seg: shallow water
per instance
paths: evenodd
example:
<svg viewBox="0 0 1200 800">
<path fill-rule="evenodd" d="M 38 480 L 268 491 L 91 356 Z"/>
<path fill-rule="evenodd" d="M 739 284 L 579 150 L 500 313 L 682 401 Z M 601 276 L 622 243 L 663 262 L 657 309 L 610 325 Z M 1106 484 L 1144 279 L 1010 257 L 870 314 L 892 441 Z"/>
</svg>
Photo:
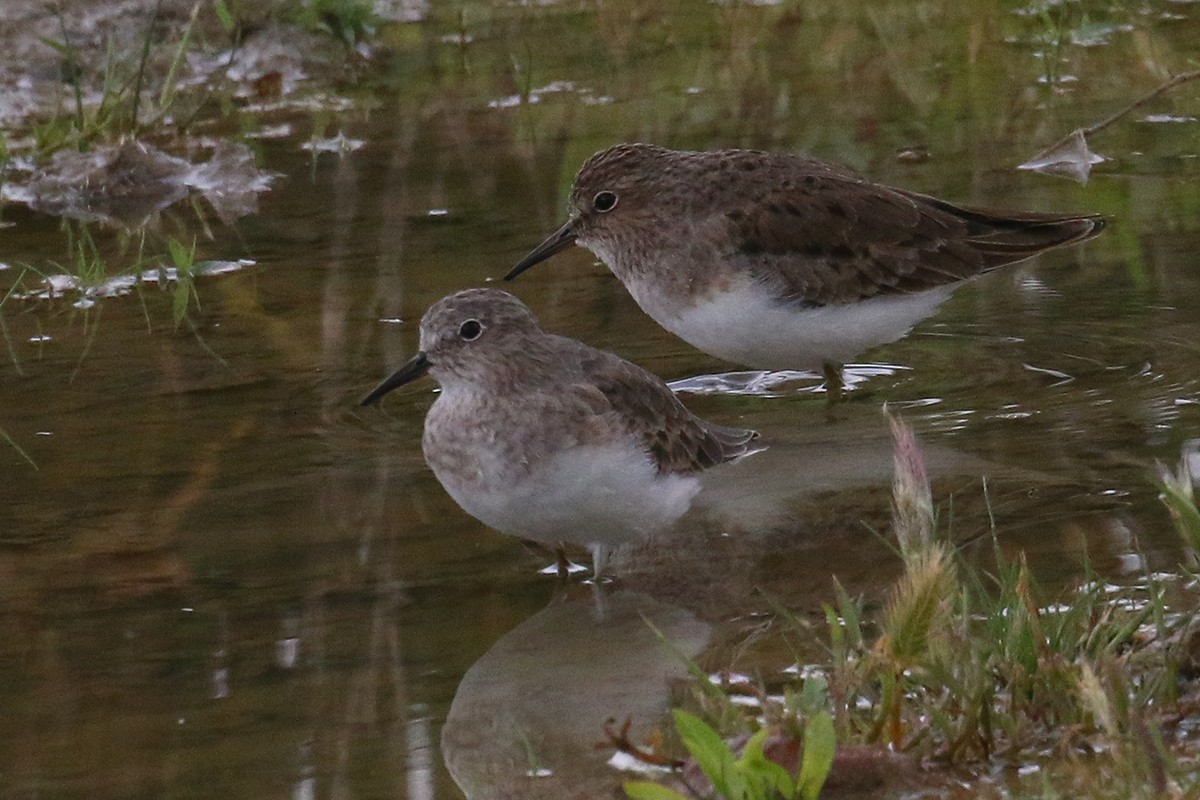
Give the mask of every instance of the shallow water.
<svg viewBox="0 0 1200 800">
<path fill-rule="evenodd" d="M 1173 464 L 1200 443 L 1200 129 L 1195 121 L 1143 121 L 1147 115 L 1196 116 L 1197 83 L 1178 89 L 1095 136 L 1093 148 L 1107 157 L 1086 186 L 1013 168 L 1071 129 L 1103 118 L 1200 56 L 1200 9 L 1166 1 L 1122 12 L 1088 6 L 1100 42 L 1044 47 L 1045 22 L 1015 6 L 953 3 L 664 4 L 621 1 L 582 11 L 573 5 L 439 7 L 383 34 L 389 46 L 347 91 L 354 111 L 264 112 L 255 125 L 291 124 L 292 135 L 255 140 L 263 167 L 280 175 L 255 214 L 199 240 L 198 258 L 254 263 L 197 281 L 196 330 L 173 324 L 170 295 L 153 286 L 80 309 L 73 293 L 54 300 L 9 299 L 0 310 L 9 357 L 0 367 L 0 428 L 29 456 L 0 443 L 0 796 L 104 797 L 527 797 L 610 796 L 602 722 L 633 715 L 636 735 L 651 730 L 683 670 L 639 625 L 642 613 L 702 663 L 725 668 L 777 601 L 808 614 L 831 597 L 830 576 L 872 598 L 899 569 L 887 547 L 867 530 L 887 527 L 891 458 L 883 401 L 912 421 L 925 447 L 943 516 L 960 542 L 988 535 L 990 511 L 1003 549 L 1024 552 L 1048 586 L 1070 585 L 1089 564 L 1117 582 L 1177 566 L 1181 552 L 1148 478 L 1155 460 Z M 422 462 L 419 431 L 435 387 L 428 381 L 389 395 L 382 409 L 359 409 L 356 400 L 414 351 L 419 315 L 444 293 L 497 278 L 559 222 L 573 172 L 593 150 L 627 139 L 685 147 L 750 146 L 809 152 L 849 164 L 877 179 L 973 205 L 1107 213 L 1112 225 L 1100 239 L 999 272 L 963 288 L 906 340 L 865 353 L 850 400 L 830 422 L 814 381 L 685 395 L 689 406 L 717 422 L 759 428 L 769 449 L 714 478 L 708 502 L 681 531 L 618 559 L 630 575 L 600 611 L 587 585 L 561 589 L 538 572 L 547 558 L 469 519 L 443 492 Z M 586 252 L 576 249 L 532 270 L 510 286 L 551 329 L 615 351 L 673 381 L 733 370 L 662 332 Z M 8 291 L 23 265 L 67 260 L 59 220 L 9 205 L 0 234 L 0 289 Z M 742 654 L 739 670 L 777 670 L 792 656 L 761 645 Z M 343 154 L 302 149 L 310 136 L 341 133 L 366 144 Z M 162 223 L 177 236 L 202 235 L 195 213 L 179 206 Z M 929 152 L 916 164 L 895 155 L 915 147 Z"/>
</svg>

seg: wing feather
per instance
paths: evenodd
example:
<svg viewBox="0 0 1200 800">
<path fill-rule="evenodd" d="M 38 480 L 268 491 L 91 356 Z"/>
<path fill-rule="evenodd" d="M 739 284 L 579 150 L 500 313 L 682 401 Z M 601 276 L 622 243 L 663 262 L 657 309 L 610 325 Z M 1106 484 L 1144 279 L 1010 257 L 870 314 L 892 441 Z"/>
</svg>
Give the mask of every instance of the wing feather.
<svg viewBox="0 0 1200 800">
<path fill-rule="evenodd" d="M 614 430 L 632 435 L 641 442 L 662 473 L 694 473 L 734 459 L 749 452 L 750 444 L 758 435 L 755 431 L 718 425 L 707 421 L 690 412 L 663 382 L 651 373 L 610 353 L 588 348 L 579 362 L 582 378 L 567 390 L 578 398 L 584 399 L 587 407 L 602 422 L 597 426 L 598 436 Z"/>
<path fill-rule="evenodd" d="M 876 185 L 837 170 L 821 169 L 798 176 L 784 173 L 768 189 L 720 211 L 721 241 L 730 242 L 726 256 L 739 263 L 759 280 L 772 285 L 785 296 L 810 305 L 842 304 L 879 295 L 913 293 L 960 281 L 1050 249 L 1090 238 L 1104 226 L 1099 216 L 984 212 L 961 207 L 922 194 Z"/>
</svg>

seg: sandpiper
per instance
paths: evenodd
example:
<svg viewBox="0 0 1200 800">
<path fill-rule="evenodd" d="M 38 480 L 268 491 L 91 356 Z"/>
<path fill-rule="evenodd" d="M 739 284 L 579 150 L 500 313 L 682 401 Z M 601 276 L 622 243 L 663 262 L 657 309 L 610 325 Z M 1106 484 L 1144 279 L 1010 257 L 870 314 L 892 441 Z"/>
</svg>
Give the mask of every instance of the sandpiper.
<svg viewBox="0 0 1200 800">
<path fill-rule="evenodd" d="M 431 306 L 420 322 L 420 352 L 361 401 L 369 406 L 391 391 L 429 372 L 442 387 L 426 417 L 423 438 L 424 457 L 443 487 L 466 512 L 499 531 L 553 545 L 564 542 L 586 545 L 592 550 L 594 575 L 601 578 L 609 548 L 644 537 L 673 522 L 686 511 L 699 488 L 698 472 L 748 453 L 756 432 L 712 424 L 691 413 L 659 378 L 618 356 L 542 330 L 533 313 L 515 297 L 498 289 L 480 288 L 453 293 Z"/>
<path fill-rule="evenodd" d="M 870 347 L 899 339 L 947 298 L 956 286 L 990 270 L 1096 236 L 1105 224 L 1098 216 L 1022 212 L 1000 213 L 963 208 L 926 195 L 869 182 L 845 168 L 805 156 L 744 150 L 684 152 L 646 144 L 620 144 L 593 155 L 578 172 L 569 198 L 567 222 L 535 248 L 506 275 L 506 280 L 576 243 L 592 251 L 622 281 L 640 307 L 660 325 L 701 350 L 731 362 L 767 370 L 825 368 L 826 377 L 837 378 L 842 363 Z"/>
</svg>

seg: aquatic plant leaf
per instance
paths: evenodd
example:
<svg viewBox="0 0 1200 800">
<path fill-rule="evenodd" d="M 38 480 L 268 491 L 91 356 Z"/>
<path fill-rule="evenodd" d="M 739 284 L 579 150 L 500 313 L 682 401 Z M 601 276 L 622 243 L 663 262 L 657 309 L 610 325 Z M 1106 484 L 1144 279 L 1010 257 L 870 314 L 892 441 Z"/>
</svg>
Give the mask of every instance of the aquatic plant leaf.
<svg viewBox="0 0 1200 800">
<path fill-rule="evenodd" d="M 730 782 L 734 775 L 734 759 L 732 751 L 716 731 L 699 718 L 683 710 L 674 710 L 673 715 L 677 729 L 685 746 L 716 790 L 728 797 L 732 796 Z"/>
<path fill-rule="evenodd" d="M 1082 129 L 1077 129 L 1062 140 L 1037 154 L 1016 168 L 1023 170 L 1064 176 L 1085 184 L 1090 174 L 1091 167 L 1108 159 L 1090 150 Z"/>
<path fill-rule="evenodd" d="M 38 465 L 26 451 L 0 426 L 0 438 L 4 439 L 26 462 L 36 470 L 39 469 Z"/>
<path fill-rule="evenodd" d="M 195 244 L 194 240 L 190 251 L 178 240 L 173 237 L 168 242 L 169 254 L 174 264 L 178 270 L 190 271 L 194 262 L 195 248 Z"/>
<path fill-rule="evenodd" d="M 848 594 L 838 579 L 834 576 L 833 584 L 838 606 L 838 612 L 845 627 L 847 639 L 850 646 L 856 649 L 863 649 L 864 641 L 861 626 L 861 609 L 858 603 L 850 598 Z"/>
<path fill-rule="evenodd" d="M 804 681 L 800 697 L 801 708 L 811 711 L 824 708 L 828 700 L 828 684 L 824 677 L 818 674 L 807 677 Z"/>
<path fill-rule="evenodd" d="M 781 765 L 767 758 L 764 752 L 764 744 L 770 733 L 770 728 L 762 728 L 749 738 L 742 750 L 742 755 L 735 764 L 735 769 L 749 779 L 755 779 L 758 784 L 754 788 L 754 794 L 763 794 L 767 797 L 781 795 L 786 798 L 794 797 L 795 787 L 791 778 Z"/>
<path fill-rule="evenodd" d="M 800 773 L 797 779 L 795 795 L 806 800 L 817 800 L 831 769 L 836 750 L 836 734 L 832 718 L 828 712 L 822 711 L 810 717 L 805 725 L 803 754 Z"/>
<path fill-rule="evenodd" d="M 189 301 L 191 294 L 191 284 L 182 280 L 177 282 L 172 294 L 172 310 L 174 322 L 177 327 L 180 324 L 186 315 Z"/>
<path fill-rule="evenodd" d="M 214 10 L 222 26 L 227 33 L 233 33 L 235 26 L 235 21 L 228 6 L 224 0 L 215 0 L 214 5 Z"/>
<path fill-rule="evenodd" d="M 1168 509 L 1177 531 L 1184 542 L 1195 554 L 1200 554 L 1200 508 L 1197 508 L 1193 479 L 1188 461 L 1185 457 L 1181 462 L 1177 471 L 1173 472 L 1164 465 L 1158 464 L 1158 486 L 1160 490 L 1159 499 Z"/>
<path fill-rule="evenodd" d="M 830 648 L 834 665 L 844 664 L 847 655 L 846 644 L 846 635 L 844 629 L 844 623 L 840 620 L 836 611 L 829 604 L 821 604 L 829 632 L 830 640 Z"/>
<path fill-rule="evenodd" d="M 45 37 L 37 35 L 36 39 L 44 45 L 51 48 L 64 57 L 69 57 L 71 53 L 71 49 L 66 43 Z"/>
</svg>

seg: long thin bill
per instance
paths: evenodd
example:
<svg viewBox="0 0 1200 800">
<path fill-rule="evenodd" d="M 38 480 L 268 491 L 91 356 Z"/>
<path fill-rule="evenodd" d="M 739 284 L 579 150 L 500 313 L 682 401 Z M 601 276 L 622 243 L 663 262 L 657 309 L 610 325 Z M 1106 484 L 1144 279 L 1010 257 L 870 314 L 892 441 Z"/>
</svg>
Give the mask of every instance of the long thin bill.
<svg viewBox="0 0 1200 800">
<path fill-rule="evenodd" d="M 505 281 L 514 279 L 518 275 L 536 264 L 573 245 L 577 239 L 572 226 L 572 221 L 568 220 L 565 224 L 536 247 L 512 268 L 504 277 Z"/>
<path fill-rule="evenodd" d="M 430 361 L 424 352 L 419 352 L 398 370 L 385 380 L 361 401 L 360 405 L 365 406 L 373 405 L 381 398 L 393 390 L 422 376 L 427 372 L 431 365 Z"/>
</svg>

